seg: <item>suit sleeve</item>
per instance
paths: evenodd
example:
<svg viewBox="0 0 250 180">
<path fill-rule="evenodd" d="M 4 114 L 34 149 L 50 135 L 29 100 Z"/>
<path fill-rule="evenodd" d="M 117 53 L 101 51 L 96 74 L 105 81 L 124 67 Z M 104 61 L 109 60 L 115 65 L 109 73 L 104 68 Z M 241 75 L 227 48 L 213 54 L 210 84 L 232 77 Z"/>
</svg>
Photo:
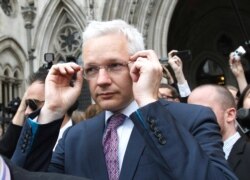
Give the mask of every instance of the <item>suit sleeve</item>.
<svg viewBox="0 0 250 180">
<path fill-rule="evenodd" d="M 11 158 L 15 150 L 16 146 L 17 143 L 20 135 L 21 134 L 22 126 L 15 125 L 12 123 L 10 123 L 6 132 L 0 141 L 0 154 L 8 158 Z"/>
<path fill-rule="evenodd" d="M 35 117 L 33 113 L 32 116 L 27 119 L 25 124 L 23 128 L 19 139 L 14 153 L 11 160 L 16 164 L 21 167 L 28 170 L 35 171 L 47 171 L 48 166 L 51 158 L 53 149 L 57 139 L 62 121 L 63 119 L 56 120 L 48 124 L 39 125 L 31 119 Z"/>
<path fill-rule="evenodd" d="M 18 180 L 35 180 L 33 179 L 40 180 L 77 180 L 90 180 L 82 177 L 78 177 L 69 175 L 60 174 L 56 173 L 40 172 L 31 172 L 17 166 L 8 160 L 9 159 L 4 158 L 4 161 L 8 167 L 10 171 L 11 175 L 11 179 Z"/>
<path fill-rule="evenodd" d="M 150 148 L 152 156 L 162 169 L 162 171 L 172 176 L 173 179 L 213 180 L 218 179 L 220 180 L 225 179 L 237 179 L 230 169 L 224 157 L 224 154 L 222 148 L 222 141 L 218 126 L 215 120 L 215 117 L 211 110 L 206 108 L 196 107 L 195 111 L 190 111 L 190 113 L 185 115 L 181 114 L 188 111 L 186 110 L 182 111 L 183 106 L 187 109 L 189 105 L 182 105 L 178 110 L 178 106 L 172 106 L 175 108 L 166 108 L 161 101 L 157 101 L 139 109 L 131 115 L 131 118 L 137 128 L 145 140 L 146 144 Z"/>
</svg>

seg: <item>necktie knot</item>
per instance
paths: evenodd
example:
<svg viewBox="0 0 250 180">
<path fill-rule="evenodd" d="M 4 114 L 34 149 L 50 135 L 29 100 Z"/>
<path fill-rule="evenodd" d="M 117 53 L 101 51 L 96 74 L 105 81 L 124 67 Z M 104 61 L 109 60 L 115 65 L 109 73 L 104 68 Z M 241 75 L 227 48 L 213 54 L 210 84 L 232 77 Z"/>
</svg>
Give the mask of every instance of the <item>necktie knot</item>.
<svg viewBox="0 0 250 180">
<path fill-rule="evenodd" d="M 127 117 L 123 114 L 116 114 L 112 116 L 111 116 L 110 120 L 109 118 L 107 129 L 117 129 L 122 123 L 123 125 L 123 123 L 126 118 Z"/>
</svg>

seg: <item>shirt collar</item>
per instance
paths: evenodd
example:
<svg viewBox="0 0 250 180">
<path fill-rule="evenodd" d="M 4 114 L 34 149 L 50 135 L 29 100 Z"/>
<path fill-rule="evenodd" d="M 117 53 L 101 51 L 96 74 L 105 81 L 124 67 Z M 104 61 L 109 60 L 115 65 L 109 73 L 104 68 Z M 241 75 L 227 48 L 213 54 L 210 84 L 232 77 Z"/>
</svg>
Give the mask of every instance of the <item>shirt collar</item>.
<svg viewBox="0 0 250 180">
<path fill-rule="evenodd" d="M 224 141 L 225 146 L 226 145 L 230 144 L 234 144 L 241 136 L 240 136 L 239 132 L 236 132 L 235 134 Z"/>
<path fill-rule="evenodd" d="M 120 113 L 121 113 L 127 116 L 128 117 L 135 111 L 139 108 L 138 104 L 134 101 L 132 101 L 127 107 L 120 111 Z M 114 113 L 110 111 L 105 111 L 105 123 L 106 125 L 107 121 Z"/>
<path fill-rule="evenodd" d="M 223 150 L 225 154 L 225 158 L 228 159 L 228 157 L 233 147 L 233 146 L 241 136 L 240 136 L 239 132 L 236 132 L 235 134 L 224 141 Z"/>
</svg>

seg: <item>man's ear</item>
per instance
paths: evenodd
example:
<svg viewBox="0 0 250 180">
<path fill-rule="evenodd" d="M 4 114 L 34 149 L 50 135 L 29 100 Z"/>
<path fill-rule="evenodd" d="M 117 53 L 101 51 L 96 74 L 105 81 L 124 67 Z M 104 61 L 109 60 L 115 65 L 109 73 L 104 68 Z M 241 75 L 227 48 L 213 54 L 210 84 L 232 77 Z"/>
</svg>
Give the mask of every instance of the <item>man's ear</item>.
<svg viewBox="0 0 250 180">
<path fill-rule="evenodd" d="M 226 118 L 227 123 L 231 123 L 231 122 L 235 121 L 236 117 L 237 110 L 235 109 L 237 108 L 229 108 L 226 110 L 226 114 L 224 115 L 228 116 Z"/>
</svg>

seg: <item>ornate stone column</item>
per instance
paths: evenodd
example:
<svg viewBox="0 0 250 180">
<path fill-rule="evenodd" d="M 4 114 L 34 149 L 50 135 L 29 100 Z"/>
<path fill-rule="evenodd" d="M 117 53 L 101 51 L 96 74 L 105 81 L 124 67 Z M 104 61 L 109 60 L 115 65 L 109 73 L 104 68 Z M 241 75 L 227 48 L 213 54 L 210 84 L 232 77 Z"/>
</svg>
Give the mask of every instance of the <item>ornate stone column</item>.
<svg viewBox="0 0 250 180">
<path fill-rule="evenodd" d="M 25 26 L 27 34 L 27 46 L 28 52 L 29 70 L 31 75 L 33 72 L 33 61 L 35 58 L 33 54 L 34 50 L 34 48 L 32 48 L 32 30 L 34 26 L 33 27 L 33 22 L 36 16 L 36 7 L 34 7 L 34 4 L 30 3 L 27 6 L 23 7 L 21 7 L 22 11 L 22 14 L 25 22 Z"/>
<path fill-rule="evenodd" d="M 12 91 L 13 93 L 12 89 L 13 83 L 12 81 L 9 81 L 9 85 L 8 83 L 9 89 L 8 87 L 9 91 L 9 101 L 10 101 L 14 98 L 13 95 Z"/>
<path fill-rule="evenodd" d="M 8 96 L 8 83 L 6 83 L 8 82 L 4 83 L 4 88 L 3 86 L 4 90 L 4 95 L 3 96 L 4 100 L 4 104 L 6 107 L 9 101 Z"/>
<path fill-rule="evenodd" d="M 2 78 L 0 78 L 0 103 L 4 104 L 3 103 L 3 97 L 2 84 Z"/>
</svg>

